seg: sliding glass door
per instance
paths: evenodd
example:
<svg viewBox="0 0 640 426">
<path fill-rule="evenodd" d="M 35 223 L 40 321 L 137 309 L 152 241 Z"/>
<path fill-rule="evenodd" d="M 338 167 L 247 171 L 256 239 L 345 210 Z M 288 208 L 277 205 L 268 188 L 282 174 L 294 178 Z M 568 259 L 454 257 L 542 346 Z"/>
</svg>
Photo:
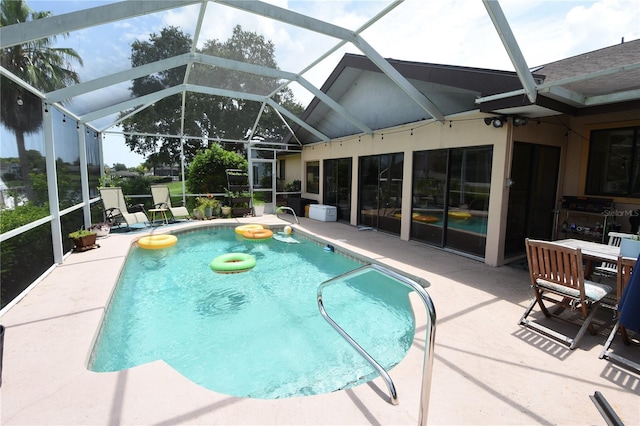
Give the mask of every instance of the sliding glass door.
<svg viewBox="0 0 640 426">
<path fill-rule="evenodd" d="M 411 238 L 437 245 L 442 247 L 444 232 L 444 221 L 446 205 L 446 195 L 448 154 L 447 150 L 425 151 L 415 152 L 414 157 L 412 207 L 412 215 Z"/>
<path fill-rule="evenodd" d="M 402 195 L 402 178 L 404 162 L 404 153 L 394 153 L 361 157 L 359 165 L 360 174 L 359 179 L 359 211 L 358 224 L 400 235 L 400 226 Z"/>
<path fill-rule="evenodd" d="M 483 257 L 485 253 L 492 158 L 492 147 L 486 146 L 414 152 L 411 238 L 442 247 L 447 247 Z"/>
<path fill-rule="evenodd" d="M 334 159 L 324 160 L 324 179 L 323 204 L 332 205 L 337 207 L 337 220 L 350 221 L 351 209 L 352 158 L 342 158 L 340 159 Z"/>
</svg>

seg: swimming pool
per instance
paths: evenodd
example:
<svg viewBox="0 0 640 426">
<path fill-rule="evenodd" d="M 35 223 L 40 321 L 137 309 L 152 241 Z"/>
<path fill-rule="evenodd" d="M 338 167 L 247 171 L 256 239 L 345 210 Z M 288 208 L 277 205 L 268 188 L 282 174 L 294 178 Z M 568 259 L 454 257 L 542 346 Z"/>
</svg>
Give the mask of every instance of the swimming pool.
<svg viewBox="0 0 640 426">
<path fill-rule="evenodd" d="M 178 234 L 178 244 L 164 250 L 145 250 L 135 247 L 130 252 L 111 300 L 92 353 L 89 369 L 97 372 L 118 371 L 161 359 L 192 381 L 208 389 L 234 396 L 272 399 L 325 393 L 354 386 L 372 379 L 378 374 L 321 318 L 316 301 L 317 289 L 320 283 L 348 271 L 358 268 L 362 263 L 339 253 L 324 250 L 324 244 L 293 233 L 299 244 L 289 244 L 273 239 L 262 241 L 248 241 L 238 237 L 233 229 L 209 228 L 202 230 Z M 386 369 L 390 369 L 404 358 L 413 340 L 414 322 L 406 288 L 390 285 L 390 279 L 372 272 L 348 279 L 344 284 L 331 286 L 324 293 L 324 305 L 332 317 Z M 215 274 L 209 267 L 212 258 L 231 252 L 249 253 L 257 258 L 256 266 L 248 272 L 237 274 Z"/>
</svg>

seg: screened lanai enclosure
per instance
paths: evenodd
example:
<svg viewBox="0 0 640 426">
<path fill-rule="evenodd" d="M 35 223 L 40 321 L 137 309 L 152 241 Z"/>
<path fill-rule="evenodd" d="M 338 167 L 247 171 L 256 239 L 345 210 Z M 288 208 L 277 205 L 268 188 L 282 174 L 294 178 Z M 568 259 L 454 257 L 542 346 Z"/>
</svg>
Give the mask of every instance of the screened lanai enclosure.
<svg viewBox="0 0 640 426">
<path fill-rule="evenodd" d="M 104 220 L 98 189 L 106 181 L 103 146 L 115 137 L 123 138 L 131 149 L 146 156 L 152 167 L 169 166 L 182 184 L 182 202 L 203 194 L 189 193 L 184 183 L 185 170 L 198 151 L 216 144 L 245 156 L 251 191 L 261 193 L 262 198 L 273 206 L 281 186 L 277 184 L 276 156 L 301 151 L 293 126 L 326 141 L 330 138 L 301 119 L 305 98 L 316 98 L 361 132 L 371 132 L 371 128 L 354 118 L 308 79 L 325 61 L 343 54 L 346 46 L 365 55 L 426 111 L 430 108 L 429 100 L 404 79 L 360 34 L 403 2 L 376 2 L 358 11 L 360 27 L 346 28 L 306 15 L 304 2 L 295 10 L 252 1 L 149 0 L 145 1 L 58 3 L 55 13 L 47 13 L 50 2 L 3 2 L 3 21 L 0 33 L 2 52 L 2 152 L 0 160 L 2 175 L 0 205 L 2 217 L 2 303 L 3 307 L 49 269 L 60 263 L 74 245 L 65 237 L 73 231 Z M 268 31 L 272 36 L 284 32 L 297 43 L 277 44 L 261 34 Z M 281 63 L 282 48 L 304 51 Z M 128 201 L 147 203 L 149 194 L 136 193 Z M 148 35 L 135 33 L 136 28 L 150 28 Z"/>
<path fill-rule="evenodd" d="M 247 189 L 274 209 L 285 196 L 306 193 L 338 208 L 338 218 L 354 225 L 361 225 L 481 257 L 494 266 L 504 260 L 499 243 L 507 239 L 502 223 L 528 224 L 505 219 L 508 191 L 505 187 L 514 135 L 525 135 L 530 142 L 566 144 L 564 123 L 560 131 L 555 119 L 539 120 L 561 114 L 571 118 L 600 113 L 599 107 L 636 100 L 638 67 L 622 57 L 609 70 L 595 69 L 565 77 L 561 66 L 555 73 L 529 69 L 497 0 L 472 3 L 484 34 L 489 34 L 495 49 L 503 48 L 510 71 L 419 63 L 390 59 L 396 50 L 381 55 L 369 37 L 382 41 L 402 22 L 421 28 L 394 42 L 399 48 L 408 37 L 422 49 L 434 41 L 421 39 L 425 23 L 403 13 L 403 0 L 290 2 L 287 9 L 260 1 L 226 0 L 146 0 L 87 2 L 3 1 L 1 28 L 0 221 L 2 308 L 64 259 L 72 248 L 68 233 L 105 220 L 98 187 L 126 181 L 127 170 L 118 170 L 119 159 L 108 161 L 105 154 L 116 146 L 123 158 L 133 152 L 144 159 L 137 172 L 150 175 L 148 182 L 171 183 L 176 190 L 174 201 L 192 207 L 196 197 L 229 197 L 226 176 L 203 176 L 198 190 L 192 190 L 190 169 L 208 152 L 213 163 L 234 154 L 247 175 Z M 128 203 L 152 205 L 149 187 L 129 187 L 125 193 Z M 461 207 L 483 213 L 473 223 L 448 220 Z M 535 118 L 547 134 L 524 127 L 522 120 Z M 523 235 L 514 231 L 517 251 Z M 447 177 L 440 167 L 447 161 Z"/>
</svg>

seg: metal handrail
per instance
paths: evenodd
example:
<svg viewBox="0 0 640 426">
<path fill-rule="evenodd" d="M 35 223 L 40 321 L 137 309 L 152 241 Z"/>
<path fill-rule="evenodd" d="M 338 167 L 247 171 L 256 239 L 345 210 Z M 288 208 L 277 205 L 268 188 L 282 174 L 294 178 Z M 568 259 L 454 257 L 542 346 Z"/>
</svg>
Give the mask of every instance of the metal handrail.
<svg viewBox="0 0 640 426">
<path fill-rule="evenodd" d="M 347 342 L 377 370 L 386 383 L 389 390 L 391 402 L 394 406 L 398 404 L 396 389 L 387 371 L 379 364 L 332 319 L 325 310 L 322 298 L 323 288 L 349 277 L 361 275 L 369 270 L 373 270 L 388 276 L 397 282 L 415 291 L 420 296 L 428 315 L 427 335 L 425 341 L 425 350 L 421 388 L 421 398 L 418 425 L 426 425 L 430 395 L 432 366 L 433 368 L 436 321 L 436 313 L 432 299 L 423 287 L 416 282 L 384 267 L 373 264 L 368 264 L 326 281 L 319 285 L 317 293 L 318 306 L 321 314 Z"/>
<path fill-rule="evenodd" d="M 278 215 L 279 212 L 284 210 L 291 211 L 295 219 L 297 225 L 298 223 L 299 225 L 299 221 L 295 212 L 292 207 L 282 206 L 281 207 L 277 207 L 275 211 L 276 217 L 279 219 L 281 219 Z"/>
</svg>

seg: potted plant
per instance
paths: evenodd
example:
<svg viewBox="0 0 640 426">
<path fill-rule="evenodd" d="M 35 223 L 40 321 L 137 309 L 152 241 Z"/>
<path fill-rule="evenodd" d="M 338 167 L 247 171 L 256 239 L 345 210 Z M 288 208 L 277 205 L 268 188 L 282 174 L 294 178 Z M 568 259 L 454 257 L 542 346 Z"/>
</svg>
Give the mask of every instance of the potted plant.
<svg viewBox="0 0 640 426">
<path fill-rule="evenodd" d="M 75 231 L 69 234 L 68 237 L 73 240 L 74 244 L 76 250 L 85 250 L 89 248 L 94 248 L 96 241 L 97 233 L 92 231 L 81 229 L 82 230 Z"/>
<path fill-rule="evenodd" d="M 199 219 L 203 218 L 207 219 L 212 217 L 216 217 L 220 215 L 220 202 L 209 194 L 207 197 L 197 197 L 197 205 L 194 211 L 195 216 Z"/>
<path fill-rule="evenodd" d="M 226 205 L 221 207 L 221 213 L 223 217 L 229 217 L 231 213 L 231 207 Z"/>
<path fill-rule="evenodd" d="M 204 219 L 204 207 L 202 206 L 198 206 L 193 209 L 193 211 L 195 219 L 200 220 Z"/>
</svg>

